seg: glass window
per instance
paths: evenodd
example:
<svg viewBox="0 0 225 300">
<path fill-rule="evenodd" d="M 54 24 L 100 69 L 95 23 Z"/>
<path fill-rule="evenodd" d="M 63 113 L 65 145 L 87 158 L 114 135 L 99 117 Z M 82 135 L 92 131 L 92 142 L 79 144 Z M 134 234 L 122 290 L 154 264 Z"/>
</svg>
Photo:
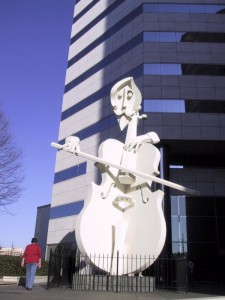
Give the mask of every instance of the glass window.
<svg viewBox="0 0 225 300">
<path fill-rule="evenodd" d="M 214 75 L 221 76 L 225 76 L 225 69 L 224 65 L 204 64 L 169 64 L 163 63 L 165 64 L 144 64 L 144 74 L 147 75 L 208 75 L 212 76 Z"/>
<path fill-rule="evenodd" d="M 157 100 L 151 99 L 145 99 L 143 102 L 143 108 L 144 112 L 162 112 L 162 104 L 160 99 L 155 99 Z"/>
<path fill-rule="evenodd" d="M 178 196 L 178 214 L 182 216 L 186 216 L 187 215 L 186 210 L 186 197 L 184 196 Z"/>
<path fill-rule="evenodd" d="M 205 5 L 205 13 L 216 13 L 223 9 L 225 6 L 217 5 Z"/>
<path fill-rule="evenodd" d="M 187 231 L 188 241 L 191 242 L 216 242 L 217 240 L 216 227 L 216 222 L 215 217 L 204 217 L 200 216 L 192 217 L 187 217 Z"/>
<path fill-rule="evenodd" d="M 225 252 L 225 236 L 224 232 L 225 224 L 225 217 L 218 217 L 217 223 L 218 225 L 218 237 L 220 248 L 224 250 Z"/>
<path fill-rule="evenodd" d="M 75 177 L 78 176 L 82 175 L 86 173 L 86 167 L 87 163 L 85 162 L 80 164 L 64 170 L 60 171 L 56 173 L 55 174 L 54 179 L 54 183 L 58 183 L 62 181 L 70 179 Z"/>
<path fill-rule="evenodd" d="M 189 13 L 190 9 L 189 10 L 189 5 L 187 4 L 173 4 L 175 14 L 176 13 Z"/>
<path fill-rule="evenodd" d="M 84 205 L 84 201 L 82 200 L 75 202 L 59 206 L 53 207 L 51 207 L 50 214 L 50 219 L 65 217 L 66 217 L 79 214 L 82 209 Z"/>
<path fill-rule="evenodd" d="M 172 232 L 172 241 L 179 241 L 179 234 L 178 225 L 179 223 L 178 216 L 172 216 L 171 220 Z"/>
<path fill-rule="evenodd" d="M 178 215 L 178 197 L 176 196 L 171 196 L 171 214 L 174 215 Z"/>
<path fill-rule="evenodd" d="M 215 201 L 213 197 L 188 197 L 187 195 L 186 200 L 186 210 L 187 216 L 215 216 Z"/>
<path fill-rule="evenodd" d="M 174 13 L 210 13 L 217 13 L 221 11 L 225 8 L 225 5 L 217 5 L 191 4 L 156 4 L 150 3 L 152 4 L 144 4 L 143 7 L 143 11 L 148 13 L 150 12 L 169 13 L 167 12 Z"/>
<path fill-rule="evenodd" d="M 173 112 L 173 113 L 177 112 L 181 113 L 185 112 L 185 109 L 184 100 L 162 100 L 162 112 Z"/>
<path fill-rule="evenodd" d="M 222 216 L 225 217 L 225 198 L 223 197 L 217 197 L 216 200 L 216 212 L 218 216 Z"/>
<path fill-rule="evenodd" d="M 225 99 L 224 101 L 208 100 L 189 100 L 185 101 L 185 111 L 188 112 L 194 112 L 211 113 L 225 113 Z"/>
<path fill-rule="evenodd" d="M 186 216 L 186 196 L 171 196 L 171 214 L 173 215 L 177 215 Z"/>
<path fill-rule="evenodd" d="M 144 32 L 143 35 L 143 40 L 146 42 L 198 42 L 202 42 L 221 43 L 225 43 L 225 34 L 223 33 L 211 32 L 193 32 L 189 31 L 191 32 Z"/>
<path fill-rule="evenodd" d="M 144 4 L 143 7 L 143 11 L 146 12 L 150 12 L 148 13 L 153 12 L 158 12 L 159 10 L 159 5 L 157 4 Z"/>
<path fill-rule="evenodd" d="M 187 240 L 187 232 L 186 217 L 174 216 L 172 216 L 172 223 L 171 221 L 172 227 L 172 241 L 186 242 Z"/>
<path fill-rule="evenodd" d="M 145 32 L 144 31 L 143 36 L 144 41 L 159 42 L 159 38 L 160 32 Z"/>
<path fill-rule="evenodd" d="M 181 65 L 179 64 L 144 64 L 144 74 L 147 75 L 181 75 Z"/>
<path fill-rule="evenodd" d="M 179 254 L 183 253 L 183 254 L 187 253 L 187 243 L 185 242 L 172 242 L 172 253 L 175 254 Z"/>
<path fill-rule="evenodd" d="M 192 4 L 194 5 L 190 4 L 189 7 L 190 13 L 205 13 L 205 9 L 204 5 Z"/>
<path fill-rule="evenodd" d="M 172 4 L 173 5 L 169 4 L 159 4 L 158 6 L 158 10 L 160 13 L 163 12 L 174 12 L 174 5 Z"/>
<path fill-rule="evenodd" d="M 160 99 L 144 99 L 143 104 L 144 113 L 145 112 L 157 112 L 172 113 L 176 113 L 176 112 L 180 113 L 184 113 L 185 111 L 185 104 L 184 100 Z"/>
<path fill-rule="evenodd" d="M 181 165 L 170 165 L 169 168 L 174 169 L 182 169 L 185 168 Z"/>
<path fill-rule="evenodd" d="M 144 74 L 153 75 L 160 75 L 161 73 L 160 64 L 144 64 Z"/>
<path fill-rule="evenodd" d="M 180 75 L 181 73 L 181 69 L 180 64 L 161 64 L 161 74 L 164 75 Z"/>
<path fill-rule="evenodd" d="M 160 42 L 171 42 L 171 41 L 175 42 L 176 41 L 176 37 L 175 32 L 160 32 Z"/>
</svg>

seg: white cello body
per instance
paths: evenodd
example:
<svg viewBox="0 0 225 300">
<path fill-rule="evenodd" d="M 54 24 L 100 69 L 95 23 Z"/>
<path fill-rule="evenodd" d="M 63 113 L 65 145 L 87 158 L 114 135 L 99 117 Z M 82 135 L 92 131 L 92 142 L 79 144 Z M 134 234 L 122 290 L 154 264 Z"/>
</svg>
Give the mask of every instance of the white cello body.
<svg viewBox="0 0 225 300">
<path fill-rule="evenodd" d="M 153 263 L 160 253 L 164 245 L 166 234 L 166 226 L 162 210 L 162 204 L 163 192 L 160 190 L 152 192 L 150 187 L 151 183 L 137 176 L 132 184 L 123 184 L 119 179 L 120 174 L 119 170 L 112 167 L 105 167 L 98 165 L 102 175 L 102 181 L 101 185 L 91 184 L 84 208 L 78 217 L 75 230 L 78 247 L 82 254 L 87 256 L 92 263 L 102 270 L 111 274 L 123 274 L 139 272 Z M 136 170 L 151 174 L 155 172 L 155 167 L 159 162 L 159 154 L 158 149 L 151 144 L 142 144 L 136 153 L 129 153 L 129 157 L 135 160 Z M 120 164 L 124 151 L 124 144 L 116 140 L 110 139 L 102 143 L 99 149 L 99 157 L 116 164 Z M 117 252 L 126 259 L 126 266 L 120 263 L 117 267 L 116 260 Z M 136 256 L 143 258 L 135 261 L 131 258 Z"/>
</svg>

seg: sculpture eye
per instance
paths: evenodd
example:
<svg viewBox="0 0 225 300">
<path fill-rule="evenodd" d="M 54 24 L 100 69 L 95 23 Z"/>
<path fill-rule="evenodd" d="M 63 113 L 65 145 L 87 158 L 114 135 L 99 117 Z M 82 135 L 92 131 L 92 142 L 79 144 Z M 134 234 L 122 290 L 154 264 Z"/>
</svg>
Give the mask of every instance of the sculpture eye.
<svg viewBox="0 0 225 300">
<path fill-rule="evenodd" d="M 133 92 L 132 91 L 128 91 L 127 95 L 127 99 L 130 100 L 132 97 L 133 96 Z"/>
<path fill-rule="evenodd" d="M 123 94 L 122 92 L 119 92 L 117 98 L 120 100 L 122 98 Z"/>
</svg>

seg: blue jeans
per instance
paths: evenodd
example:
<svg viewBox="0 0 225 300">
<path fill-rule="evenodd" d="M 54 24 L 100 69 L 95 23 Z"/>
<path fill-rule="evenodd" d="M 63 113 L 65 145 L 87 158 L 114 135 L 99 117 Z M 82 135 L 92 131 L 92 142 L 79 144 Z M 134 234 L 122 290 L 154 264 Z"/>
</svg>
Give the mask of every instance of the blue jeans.
<svg viewBox="0 0 225 300">
<path fill-rule="evenodd" d="M 33 287 L 34 281 L 35 276 L 38 264 L 36 263 L 27 263 L 26 266 L 26 288 L 32 289 L 31 288 Z"/>
</svg>

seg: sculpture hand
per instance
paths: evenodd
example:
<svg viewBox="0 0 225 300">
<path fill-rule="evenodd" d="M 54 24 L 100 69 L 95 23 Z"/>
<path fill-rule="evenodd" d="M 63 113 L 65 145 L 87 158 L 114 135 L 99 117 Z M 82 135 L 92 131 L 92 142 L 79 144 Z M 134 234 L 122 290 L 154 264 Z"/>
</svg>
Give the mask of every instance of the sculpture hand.
<svg viewBox="0 0 225 300">
<path fill-rule="evenodd" d="M 138 136 L 134 139 L 127 142 L 124 147 L 125 150 L 130 151 L 134 149 L 134 152 L 137 152 L 138 148 L 144 143 L 148 143 L 155 144 L 159 142 L 160 140 L 158 136 L 155 132 L 149 132 L 149 133 L 139 136 Z"/>
<path fill-rule="evenodd" d="M 72 136 L 68 136 L 70 137 L 67 137 L 64 145 L 63 146 L 63 150 L 65 150 L 69 152 L 80 152 L 80 139 L 78 137 Z"/>
</svg>

